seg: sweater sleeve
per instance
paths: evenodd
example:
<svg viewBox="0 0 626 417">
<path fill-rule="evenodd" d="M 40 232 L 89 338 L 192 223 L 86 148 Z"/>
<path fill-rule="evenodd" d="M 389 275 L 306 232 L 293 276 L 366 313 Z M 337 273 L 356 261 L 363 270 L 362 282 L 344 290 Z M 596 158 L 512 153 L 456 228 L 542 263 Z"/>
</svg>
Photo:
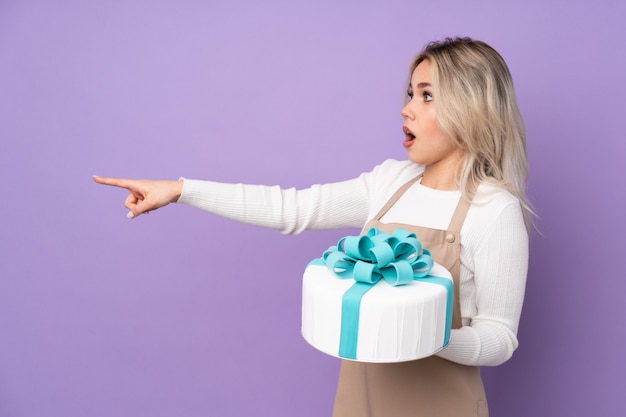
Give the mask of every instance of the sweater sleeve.
<svg viewBox="0 0 626 417">
<path fill-rule="evenodd" d="M 473 260 L 474 297 L 469 297 L 462 301 L 462 309 L 473 311 L 469 318 L 469 324 L 457 330 L 452 330 L 449 345 L 437 355 L 446 359 L 466 365 L 489 366 L 499 365 L 509 359 L 518 345 L 517 334 L 524 296 L 528 265 L 528 236 L 519 204 L 506 205 L 483 234 L 470 237 L 477 240 L 475 248 L 470 255 Z M 472 299 L 476 300 L 474 305 L 467 305 Z"/>
<path fill-rule="evenodd" d="M 178 202 L 193 206 L 223 217 L 240 222 L 279 230 L 282 234 L 298 234 L 305 230 L 316 230 L 333 229 L 349 227 L 360 228 L 366 223 L 372 211 L 377 210 L 390 197 L 388 192 L 419 173 L 422 167 L 407 161 L 399 161 L 388 159 L 370 171 L 350 180 L 320 185 L 314 185 L 306 189 L 298 190 L 294 188 L 284 189 L 278 186 L 273 186 L 238 184 L 229 184 L 206 181 L 184 179 L 183 190 Z"/>
<path fill-rule="evenodd" d="M 190 180 L 184 179 L 183 190 L 178 202 L 190 205 L 223 217 L 240 222 L 279 230 L 282 234 L 298 234 L 305 230 L 317 230 L 347 227 L 362 227 L 366 221 L 369 212 L 371 183 L 373 179 L 371 174 L 363 174 L 358 178 L 346 181 L 322 185 L 314 185 L 308 189 L 298 190 L 293 188 L 283 189 L 278 186 L 269 186 L 238 184 L 227 184 L 208 181 Z"/>
</svg>

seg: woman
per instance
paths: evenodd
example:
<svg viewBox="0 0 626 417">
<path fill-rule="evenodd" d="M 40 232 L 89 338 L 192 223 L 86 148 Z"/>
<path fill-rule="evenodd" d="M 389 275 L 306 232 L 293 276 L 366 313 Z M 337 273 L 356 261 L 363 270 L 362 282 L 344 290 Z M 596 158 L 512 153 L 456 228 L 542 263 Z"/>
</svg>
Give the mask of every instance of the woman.
<svg viewBox="0 0 626 417">
<path fill-rule="evenodd" d="M 389 232 L 400 226 L 414 232 L 436 261 L 451 271 L 455 284 L 455 303 L 450 341 L 446 348 L 434 356 L 422 360 L 392 364 L 377 364 L 343 361 L 333 413 L 334 417 L 488 416 L 485 395 L 478 366 L 501 364 L 510 358 L 518 344 L 516 337 L 523 299 L 528 261 L 528 235 L 530 212 L 524 193 L 527 171 L 524 129 L 509 71 L 502 57 L 485 43 L 467 38 L 457 38 L 429 44 L 412 64 L 408 89 L 409 100 L 401 111 L 408 161 L 387 160 L 370 172 L 350 181 L 314 186 L 306 190 L 282 190 L 277 187 L 225 184 L 202 181 L 140 181 L 95 177 L 95 182 L 127 188 L 130 192 L 125 204 L 132 218 L 173 202 L 185 203 L 242 222 L 279 229 L 283 233 L 295 234 L 304 230 L 346 227 L 376 227 Z"/>
</svg>

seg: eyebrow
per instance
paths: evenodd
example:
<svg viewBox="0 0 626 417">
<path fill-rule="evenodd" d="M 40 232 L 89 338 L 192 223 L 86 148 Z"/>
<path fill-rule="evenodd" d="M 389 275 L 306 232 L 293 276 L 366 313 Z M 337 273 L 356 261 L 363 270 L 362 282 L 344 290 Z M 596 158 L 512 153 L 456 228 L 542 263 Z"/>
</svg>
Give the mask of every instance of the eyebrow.
<svg viewBox="0 0 626 417">
<path fill-rule="evenodd" d="M 422 89 L 427 87 L 431 87 L 432 86 L 430 83 L 426 82 L 420 82 L 422 83 L 418 83 L 416 87 L 418 88 L 416 89 Z M 413 91 L 413 89 L 412 85 L 409 85 L 408 88 L 409 91 Z"/>
</svg>

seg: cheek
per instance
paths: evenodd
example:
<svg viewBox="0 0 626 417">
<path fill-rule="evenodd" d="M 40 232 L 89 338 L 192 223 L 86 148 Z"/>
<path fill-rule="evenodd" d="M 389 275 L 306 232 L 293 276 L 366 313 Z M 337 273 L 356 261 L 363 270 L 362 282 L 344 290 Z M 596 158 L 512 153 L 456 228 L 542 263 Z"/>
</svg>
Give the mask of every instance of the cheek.
<svg viewBox="0 0 626 417">
<path fill-rule="evenodd" d="M 425 136 L 429 139 L 427 144 L 431 147 L 432 151 L 441 154 L 447 154 L 453 152 L 457 148 L 453 141 L 448 135 L 440 126 L 437 122 L 433 120 L 431 124 L 428 126 L 429 130 Z"/>
<path fill-rule="evenodd" d="M 433 115 L 427 119 L 427 123 L 425 123 L 424 128 L 428 133 L 432 140 L 439 140 L 442 138 L 448 137 L 447 136 Z"/>
</svg>

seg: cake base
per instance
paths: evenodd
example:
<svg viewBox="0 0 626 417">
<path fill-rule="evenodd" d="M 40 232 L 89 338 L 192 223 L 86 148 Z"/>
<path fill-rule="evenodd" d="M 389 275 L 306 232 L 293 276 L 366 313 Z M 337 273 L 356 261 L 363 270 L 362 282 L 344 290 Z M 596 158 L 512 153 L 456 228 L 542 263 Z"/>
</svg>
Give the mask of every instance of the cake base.
<svg viewBox="0 0 626 417">
<path fill-rule="evenodd" d="M 364 362 L 399 362 L 419 359 L 430 356 L 444 348 L 448 340 L 451 311 L 450 288 L 427 280 L 414 280 L 409 284 L 395 287 L 388 284 L 383 280 L 372 286 L 362 297 L 358 314 L 358 342 L 356 348 L 356 357 L 348 357 L 340 355 L 339 350 L 341 335 L 343 294 L 356 283 L 351 279 L 340 279 L 326 267 L 312 263 L 306 268 L 303 278 L 302 333 L 305 340 L 315 348 L 332 356 Z M 450 273 L 439 264 L 435 264 L 429 275 L 453 282 Z"/>
</svg>

